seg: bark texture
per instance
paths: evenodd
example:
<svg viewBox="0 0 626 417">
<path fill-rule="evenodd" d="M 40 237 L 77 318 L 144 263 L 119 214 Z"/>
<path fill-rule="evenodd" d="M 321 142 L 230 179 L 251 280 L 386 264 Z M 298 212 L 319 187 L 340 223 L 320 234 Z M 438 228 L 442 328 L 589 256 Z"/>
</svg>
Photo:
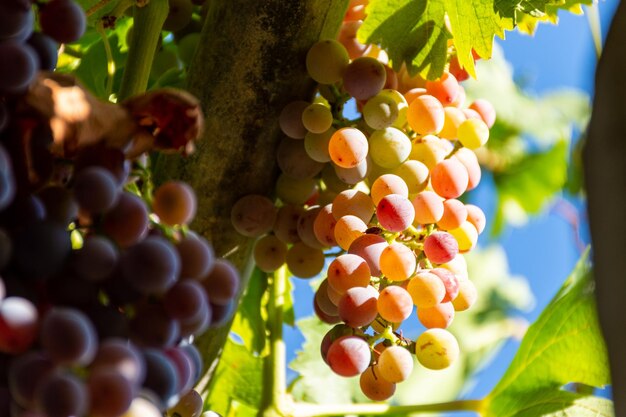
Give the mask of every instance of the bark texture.
<svg viewBox="0 0 626 417">
<path fill-rule="evenodd" d="M 584 150 L 585 179 L 588 196 L 589 217 L 593 247 L 594 272 L 600 322 L 607 344 L 611 368 L 615 416 L 626 416 L 626 327 L 626 226 L 626 107 L 623 102 L 626 95 L 626 10 L 626 4 L 622 1 L 614 18 L 596 74 L 595 96 L 587 143 Z"/>
<path fill-rule="evenodd" d="M 243 195 L 255 193 L 271 196 L 278 171 L 275 156 L 277 144 L 282 135 L 277 122 L 279 113 L 286 104 L 293 100 L 310 98 L 314 91 L 314 83 L 307 77 L 304 63 L 307 50 L 318 39 L 335 38 L 349 0 L 312 0 L 292 1 L 270 0 L 211 0 L 198 49 L 189 72 L 189 91 L 200 99 L 205 116 L 205 131 L 195 153 L 187 159 L 172 155 L 161 157 L 155 166 L 155 177 L 158 183 L 173 177 L 186 181 L 196 190 L 198 198 L 198 212 L 192 228 L 211 240 L 219 256 L 227 255 L 242 273 L 242 292 L 246 286 L 249 273 L 252 241 L 237 234 L 230 224 L 230 211 L 233 204 Z M 209 331 L 195 342 L 204 356 L 207 371 L 205 380 L 209 379 L 228 334 L 231 322 L 224 327 Z"/>
</svg>

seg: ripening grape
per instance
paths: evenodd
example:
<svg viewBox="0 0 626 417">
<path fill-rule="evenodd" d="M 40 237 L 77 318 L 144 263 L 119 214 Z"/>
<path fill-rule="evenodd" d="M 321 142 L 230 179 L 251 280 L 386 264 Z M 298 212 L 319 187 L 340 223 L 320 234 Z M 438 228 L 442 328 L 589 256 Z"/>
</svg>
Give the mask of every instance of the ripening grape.
<svg viewBox="0 0 626 417">
<path fill-rule="evenodd" d="M 395 194 L 391 194 L 382 198 L 378 204 L 376 209 L 378 220 L 381 226 L 387 230 L 393 232 L 400 232 L 406 230 L 413 222 L 415 218 L 415 208 L 409 199 L 401 195 Z"/>
<path fill-rule="evenodd" d="M 455 100 L 459 93 L 459 83 L 455 77 L 447 71 L 445 71 L 438 80 L 426 82 L 426 89 L 429 94 L 436 98 L 445 106 L 451 105 Z"/>
<path fill-rule="evenodd" d="M 332 136 L 337 130 L 333 127 L 321 133 L 317 133 L 307 132 L 304 139 L 304 147 L 308 156 L 315 161 L 322 163 L 330 162 L 331 160 L 329 150 L 329 143 Z"/>
<path fill-rule="evenodd" d="M 469 149 L 476 149 L 486 144 L 489 138 L 489 127 L 480 119 L 468 119 L 459 125 L 457 132 L 458 139 L 463 145 L 465 147 Z"/>
<path fill-rule="evenodd" d="M 148 212 L 144 202 L 141 198 L 131 193 L 123 192 L 120 196 L 116 205 L 104 215 L 103 224 L 103 232 L 121 247 L 128 247 L 136 243 L 140 240 L 147 234 L 149 222 Z"/>
<path fill-rule="evenodd" d="M 451 234 L 440 231 L 436 231 L 425 238 L 423 251 L 426 256 L 432 263 L 439 264 L 445 263 L 451 261 L 458 254 L 459 250 L 458 244 L 455 238 Z"/>
<path fill-rule="evenodd" d="M 121 415 L 129 408 L 133 398 L 133 387 L 130 381 L 126 379 L 123 375 L 113 370 L 106 369 L 91 372 L 87 379 L 87 386 L 89 394 L 89 415 L 95 417 L 116 417 Z"/>
<path fill-rule="evenodd" d="M 310 157 L 305 149 L 304 141 L 300 141 L 287 138 L 283 138 L 277 149 L 277 159 L 278 165 L 282 172 L 291 177 L 299 179 L 312 178 L 321 172 L 323 164 L 314 160 Z"/>
<path fill-rule="evenodd" d="M 4 298 L 0 304 L 0 351 L 4 353 L 15 354 L 21 353 L 27 350 L 33 343 L 37 336 L 39 318 L 37 310 L 34 304 L 26 298 L 15 296 Z"/>
<path fill-rule="evenodd" d="M 280 268 L 286 261 L 287 247 L 286 243 L 285 243 L 273 235 L 266 235 L 257 241 L 254 247 L 254 260 L 257 267 L 265 272 L 273 272 Z"/>
<path fill-rule="evenodd" d="M 484 123 L 490 128 L 494 125 L 496 118 L 496 113 L 494 108 L 492 104 L 488 101 L 484 99 L 478 99 L 469 105 L 469 109 L 476 111 L 480 116 Z"/>
<path fill-rule="evenodd" d="M 296 243 L 288 250 L 286 258 L 286 263 L 289 270 L 294 276 L 301 278 L 310 278 L 315 276 L 321 272 L 324 266 L 325 259 L 323 251 L 320 249 L 309 247 L 301 242 Z"/>
<path fill-rule="evenodd" d="M 462 67 L 459 61 L 458 55 L 453 55 L 450 59 L 449 72 L 454 75 L 457 81 L 461 82 L 469 79 L 469 74 L 466 69 Z"/>
<path fill-rule="evenodd" d="M 371 285 L 366 287 L 355 287 L 349 288 L 341 298 L 339 302 L 338 309 L 339 316 L 344 323 L 349 326 L 355 328 L 366 326 L 375 320 L 378 313 L 377 306 L 377 299 L 379 295 L 378 291 Z"/>
<path fill-rule="evenodd" d="M 453 321 L 455 311 L 451 302 L 443 302 L 429 308 L 417 308 L 417 317 L 424 327 L 429 328 L 447 328 Z"/>
<path fill-rule="evenodd" d="M 373 161 L 378 165 L 384 168 L 393 169 L 397 167 L 405 161 L 409 156 L 411 152 L 412 146 L 410 139 L 400 130 L 393 127 L 388 127 L 381 130 L 378 130 L 371 134 L 369 141 L 370 155 Z"/>
<path fill-rule="evenodd" d="M 415 224 L 423 224 L 421 225 L 437 223 L 442 218 L 444 211 L 443 199 L 435 193 L 431 191 L 423 191 L 416 196 L 412 201 L 415 211 Z"/>
<path fill-rule="evenodd" d="M 437 194 L 445 198 L 457 198 L 466 191 L 469 178 L 467 170 L 461 162 L 453 158 L 451 158 L 438 163 L 431 171 L 431 183 L 434 190 Z"/>
<path fill-rule="evenodd" d="M 367 101 L 363 107 L 362 111 L 363 117 L 368 126 L 374 129 L 384 129 L 392 126 L 397 119 L 399 114 L 398 105 L 394 99 L 386 95 L 378 94 Z"/>
<path fill-rule="evenodd" d="M 458 358 L 460 351 L 458 343 L 454 336 L 446 330 L 435 328 L 433 329 L 428 329 L 419 336 L 416 342 L 416 355 L 419 362 L 426 368 L 434 370 L 439 370 L 447 368 Z"/>
<path fill-rule="evenodd" d="M 393 323 L 400 323 L 407 319 L 410 315 L 413 309 L 413 302 L 411 296 L 405 289 L 400 286 L 393 285 L 384 288 L 380 293 L 377 304 L 379 314 L 384 319 Z"/>
<path fill-rule="evenodd" d="M 112 173 L 104 168 L 95 166 L 83 170 L 76 175 L 74 186 L 74 197 L 81 208 L 90 213 L 102 213 L 112 208 L 116 203 L 120 195 L 117 182 Z"/>
<path fill-rule="evenodd" d="M 175 246 L 181 261 L 180 277 L 184 279 L 189 278 L 198 280 L 205 277 L 213 267 L 215 260 L 215 255 L 214 250 L 210 243 L 203 237 L 189 231 Z"/>
<path fill-rule="evenodd" d="M 170 226 L 188 224 L 195 216 L 197 205 L 195 193 L 189 185 L 180 181 L 168 181 L 157 188 L 154 194 L 153 205 L 153 210 L 162 222 Z"/>
<path fill-rule="evenodd" d="M 414 195 L 424 190 L 428 184 L 430 173 L 428 167 L 420 161 L 414 160 L 407 160 L 392 171 L 392 173 L 402 178 L 408 188 L 409 195 Z"/>
<path fill-rule="evenodd" d="M 326 356 L 328 364 L 333 371 L 340 376 L 349 377 L 358 375 L 366 370 L 370 363 L 371 357 L 370 347 L 365 340 L 357 336 L 343 336 L 333 341 L 329 349 Z"/>
<path fill-rule="evenodd" d="M 322 311 L 318 305 L 317 301 L 314 297 L 313 306 L 315 315 L 324 323 L 333 325 L 341 322 L 341 320 L 338 315 L 333 316 L 333 315 L 326 314 L 326 313 Z"/>
<path fill-rule="evenodd" d="M 328 277 L 328 282 L 330 287 L 340 294 L 344 294 L 349 289 L 355 287 L 367 287 L 370 281 L 371 276 L 368 264 L 364 259 L 357 255 L 351 254 L 343 254 L 334 259 L 330 264 L 327 271 Z"/>
<path fill-rule="evenodd" d="M 403 281 L 410 277 L 416 269 L 417 263 L 415 255 L 411 249 L 400 243 L 393 243 L 382 251 L 380 259 L 380 268 L 383 275 L 387 278 L 393 281 Z"/>
<path fill-rule="evenodd" d="M 437 223 L 438 227 L 443 230 L 448 230 L 458 228 L 466 219 L 467 221 L 468 211 L 464 204 L 460 201 L 455 199 L 448 199 L 443 202 L 444 212 L 442 217 Z"/>
<path fill-rule="evenodd" d="M 59 364 L 66 365 L 88 365 L 94 358 L 97 351 L 97 338 L 95 328 L 87 316 L 79 310 L 68 308 L 55 307 L 47 312 L 42 321 L 40 336 L 41 345 L 48 356 L 54 361 Z"/>
<path fill-rule="evenodd" d="M 319 309 L 324 313 L 330 316 L 338 316 L 338 309 L 337 305 L 333 303 L 329 296 L 328 291 L 329 286 L 327 280 L 323 280 L 315 293 L 314 301 Z"/>
<path fill-rule="evenodd" d="M 208 276 L 201 281 L 202 284 L 210 300 L 211 304 L 224 305 L 229 304 L 239 291 L 240 287 L 240 276 L 235 266 L 230 262 L 224 259 L 218 259 Z"/>
<path fill-rule="evenodd" d="M 466 207 L 468 213 L 467 217 L 467 221 L 473 225 L 477 230 L 478 234 L 482 233 L 486 225 L 486 220 L 484 212 L 477 206 L 469 204 L 467 204 Z"/>
<path fill-rule="evenodd" d="M 335 240 L 340 247 L 345 250 L 348 250 L 351 244 L 355 239 L 363 234 L 367 229 L 367 225 L 358 217 L 351 215 L 347 215 L 337 220 L 334 230 L 334 234 Z"/>
<path fill-rule="evenodd" d="M 303 101 L 294 101 L 287 104 L 282 110 L 279 116 L 279 125 L 283 133 L 289 137 L 295 139 L 302 139 L 306 136 L 307 131 L 302 122 L 302 116 L 304 109 L 308 107 L 310 103 Z"/>
<path fill-rule="evenodd" d="M 421 162 L 430 170 L 438 163 L 444 160 L 451 150 L 449 147 L 450 143 L 435 136 L 431 135 L 426 135 L 414 141 L 412 145 L 412 149 L 409 158 Z"/>
<path fill-rule="evenodd" d="M 458 126 L 467 119 L 463 112 L 459 109 L 455 107 L 445 107 L 444 110 L 445 115 L 443 127 L 438 136 L 444 139 L 455 140 L 457 137 Z"/>
<path fill-rule="evenodd" d="M 461 108 L 464 104 L 466 100 L 466 93 L 464 88 L 461 84 L 459 87 L 459 91 L 455 100 L 449 105 L 457 108 Z"/>
<path fill-rule="evenodd" d="M 322 171 L 321 178 L 326 188 L 325 192 L 332 195 L 333 193 L 336 194 L 352 187 L 345 182 L 345 181 L 338 176 L 341 171 L 347 171 L 351 169 L 346 170 L 335 165 L 331 163 L 332 164 L 326 164 Z M 329 202 L 333 202 L 331 198 Z M 357 169 L 353 168 L 352 170 Z"/>
<path fill-rule="evenodd" d="M 332 136 L 329 143 L 329 151 L 331 159 L 336 165 L 342 168 L 352 168 L 360 164 L 366 157 L 368 153 L 368 142 L 366 137 L 359 129 L 348 127 L 337 130 Z"/>
<path fill-rule="evenodd" d="M 314 103 L 305 108 L 302 114 L 302 122 L 305 128 L 310 132 L 320 134 L 326 131 L 331 127 L 333 120 L 333 116 L 331 110 L 325 105 L 318 103 Z"/>
<path fill-rule="evenodd" d="M 435 269 L 428 270 L 428 272 L 435 275 L 440 278 L 445 287 L 446 293 L 442 301 L 445 302 L 449 302 L 453 300 L 457 297 L 459 289 L 459 280 L 457 276 L 450 271 L 444 268 L 433 268 Z"/>
<path fill-rule="evenodd" d="M 360 218 L 364 223 L 369 223 L 375 211 L 375 207 L 371 199 L 368 195 L 361 191 L 353 189 L 349 189 L 341 192 L 334 198 L 332 205 L 332 214 L 337 220 L 346 215 L 353 215 Z"/>
<path fill-rule="evenodd" d="M 334 230 L 337 222 L 332 214 L 332 204 L 328 204 L 320 210 L 314 222 L 313 230 L 318 241 L 325 247 L 331 247 L 337 245 L 335 238 Z"/>
<path fill-rule="evenodd" d="M 194 369 L 195 365 L 185 350 L 178 346 L 166 348 L 164 351 L 166 355 L 172 362 L 177 371 L 178 379 L 177 391 L 179 394 L 188 392 L 196 381 L 192 378 L 197 370 Z"/>
<path fill-rule="evenodd" d="M 303 204 L 315 193 L 316 187 L 316 181 L 311 178 L 296 179 L 282 173 L 277 180 L 275 189 L 277 197 L 281 199 L 285 203 L 295 204 L 298 205 Z"/>
<path fill-rule="evenodd" d="M 478 297 L 477 289 L 473 282 L 469 280 L 464 280 L 460 282 L 459 288 L 459 292 L 456 298 L 452 301 L 455 311 L 465 311 L 472 307 L 475 303 Z"/>
<path fill-rule="evenodd" d="M 408 104 L 410 105 L 412 101 L 418 97 L 423 95 L 427 95 L 428 93 L 426 89 L 422 87 L 416 87 L 408 90 L 403 95 Z"/>
<path fill-rule="evenodd" d="M 257 237 L 269 232 L 272 228 L 275 221 L 277 211 L 273 203 L 269 198 L 259 195 L 248 195 L 239 199 L 233 206 L 231 210 L 231 221 L 237 232 L 245 236 L 252 237 Z"/>
<path fill-rule="evenodd" d="M 377 277 L 381 277 L 380 264 L 380 257 L 383 251 L 388 245 L 387 241 L 381 236 L 374 234 L 365 234 L 356 238 L 351 244 L 348 251 L 351 254 L 357 255 L 366 261 L 369 267 L 371 275 Z"/>
<path fill-rule="evenodd" d="M 411 297 L 414 305 L 420 308 L 430 308 L 442 302 L 446 294 L 446 289 L 441 279 L 437 276 L 428 272 L 423 271 L 418 273 L 415 277 L 411 278 L 407 286 L 407 290 Z"/>
<path fill-rule="evenodd" d="M 349 63 L 349 58 L 347 50 L 342 44 L 335 40 L 331 39 L 327 39 L 319 41 L 311 47 L 307 53 L 306 60 L 306 66 L 308 74 L 317 82 L 321 84 L 333 84 L 342 79 L 343 74 Z"/>
<path fill-rule="evenodd" d="M 371 400 L 376 401 L 384 401 L 392 397 L 396 389 L 396 384 L 388 381 L 380 376 L 376 371 L 376 367 L 372 366 L 362 373 L 359 381 L 360 387 L 364 395 Z"/>
<path fill-rule="evenodd" d="M 167 239 L 155 236 L 151 236 L 128 249 L 121 261 L 121 266 L 124 277 L 133 288 L 145 295 L 162 295 L 175 283 L 180 273 L 180 259 L 175 248 Z"/>
<path fill-rule="evenodd" d="M 343 75 L 343 87 L 351 96 L 359 100 L 366 100 L 374 96 L 380 92 L 385 85 L 386 77 L 386 72 L 383 64 L 376 59 L 371 57 L 361 57 L 353 60 L 346 69 Z"/>
<path fill-rule="evenodd" d="M 297 224 L 300 217 L 305 211 L 301 206 L 288 204 L 279 208 L 276 217 L 273 228 L 273 231 L 276 237 L 285 243 L 290 244 L 298 242 L 300 240 L 297 230 Z"/>
<path fill-rule="evenodd" d="M 409 191 L 408 186 L 400 176 L 392 174 L 385 174 L 378 177 L 371 186 L 371 200 L 377 205 L 383 197 L 392 194 L 400 195 L 408 199 Z"/>
<path fill-rule="evenodd" d="M 464 253 L 469 251 L 474 248 L 477 243 L 478 237 L 478 232 L 475 226 L 469 221 L 466 221 L 461 224 L 461 226 L 455 229 L 449 230 L 449 233 L 457 240 L 460 252 Z"/>
<path fill-rule="evenodd" d="M 308 246 L 315 248 L 322 248 L 323 246 L 317 239 L 314 230 L 314 224 L 317 217 L 322 208 L 318 206 L 312 206 L 307 209 L 300 216 L 297 223 L 296 229 L 299 239 Z"/>
<path fill-rule="evenodd" d="M 476 154 L 472 151 L 466 148 L 461 148 L 454 154 L 453 158 L 457 159 L 464 165 L 468 172 L 468 181 L 467 190 L 471 190 L 475 188 L 479 183 L 481 179 L 481 170 Z"/>
<path fill-rule="evenodd" d="M 407 101 L 404 96 L 398 90 L 388 88 L 381 91 L 376 97 L 386 97 L 392 99 L 395 103 L 398 111 L 398 115 L 394 122 L 393 122 L 392 126 L 400 129 L 403 128 L 406 123 L 407 119 L 408 105 Z"/>
<path fill-rule="evenodd" d="M 37 386 L 35 396 L 36 408 L 48 416 L 79 416 L 84 415 L 88 410 L 88 393 L 84 384 L 78 378 L 68 371 L 59 371 L 48 374 Z"/>
<path fill-rule="evenodd" d="M 482 120 L 482 119 L 479 113 L 476 111 L 472 109 L 466 108 L 468 109 L 462 109 L 462 110 L 465 115 L 467 119 L 477 119 Z"/>
<path fill-rule="evenodd" d="M 334 165 L 333 166 L 336 175 L 342 182 L 346 184 L 353 185 L 365 179 L 369 173 L 371 165 L 369 158 L 366 158 L 356 166 L 351 168 L 344 168 Z"/>
<path fill-rule="evenodd" d="M 445 119 L 444 109 L 440 101 L 436 98 L 427 94 L 418 96 L 410 102 L 407 115 L 407 119 L 410 127 L 417 133 L 421 135 L 436 134 L 442 130 Z"/>
<path fill-rule="evenodd" d="M 397 345 L 388 347 L 380 354 L 376 368 L 384 379 L 390 382 L 396 383 L 404 381 L 411 375 L 413 368 L 413 359 L 411 353 L 405 348 Z"/>
</svg>

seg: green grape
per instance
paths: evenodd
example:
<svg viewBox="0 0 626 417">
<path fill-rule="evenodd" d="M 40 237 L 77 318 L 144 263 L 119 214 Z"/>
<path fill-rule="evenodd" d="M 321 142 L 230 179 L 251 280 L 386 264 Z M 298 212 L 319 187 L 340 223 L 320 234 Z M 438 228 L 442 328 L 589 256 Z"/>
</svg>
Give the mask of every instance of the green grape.
<svg viewBox="0 0 626 417">
<path fill-rule="evenodd" d="M 382 378 L 390 382 L 396 383 L 404 381 L 411 375 L 414 365 L 412 355 L 406 348 L 399 346 L 389 346 L 380 355 L 376 369 L 379 371 Z"/>
<path fill-rule="evenodd" d="M 420 335 L 416 342 L 416 355 L 419 362 L 426 368 L 434 370 L 440 370 L 449 367 L 459 356 L 460 351 L 458 343 L 455 337 L 449 331 L 442 329 L 434 328 L 427 330 Z"/>
<path fill-rule="evenodd" d="M 308 52 L 306 58 L 306 67 L 309 74 L 315 81 L 321 84 L 332 84 L 342 79 L 343 74 L 349 63 L 349 58 L 348 53 L 343 45 L 335 40 L 327 39 L 318 42 L 311 47 Z"/>
<path fill-rule="evenodd" d="M 457 240 L 459 247 L 459 251 L 463 253 L 469 251 L 474 248 L 477 242 L 478 238 L 478 232 L 476 228 L 473 224 L 468 221 L 466 221 L 461 224 L 461 226 L 455 229 L 449 230 L 449 233 Z"/>
<path fill-rule="evenodd" d="M 304 139 L 304 144 L 305 150 L 309 157 L 315 161 L 323 163 L 331 161 L 330 154 L 328 149 L 330 140 L 332 136 L 336 131 L 336 128 L 331 127 L 322 133 L 307 132 Z"/>
<path fill-rule="evenodd" d="M 383 129 L 392 126 L 395 121 L 398 117 L 398 108 L 396 102 L 391 98 L 380 94 L 369 99 L 363 107 L 362 114 L 367 125 L 374 129 Z"/>
<path fill-rule="evenodd" d="M 175 53 L 167 49 L 162 49 L 155 54 L 150 73 L 150 78 L 154 80 L 158 80 L 160 78 L 169 70 L 175 68 L 179 68 L 179 64 L 178 59 Z"/>
<path fill-rule="evenodd" d="M 414 195 L 424 190 L 428 184 L 430 173 L 428 167 L 422 162 L 415 160 L 407 160 L 392 171 L 392 173 L 402 178 L 407 186 L 409 195 Z"/>
<path fill-rule="evenodd" d="M 378 96 L 391 98 L 396 104 L 398 111 L 398 116 L 391 126 L 401 129 L 403 128 L 407 121 L 408 103 L 404 96 L 398 91 L 394 89 L 383 89 L 378 95 Z"/>
<path fill-rule="evenodd" d="M 344 169 L 336 167 L 332 164 L 326 164 L 322 171 L 322 180 L 326 186 L 328 190 L 337 193 L 341 192 L 347 189 L 352 188 L 338 176 L 338 171 Z"/>
<path fill-rule="evenodd" d="M 396 389 L 396 384 L 388 381 L 383 378 L 375 372 L 375 367 L 369 367 L 366 371 L 361 374 L 359 382 L 361 390 L 366 397 L 374 401 L 384 401 L 392 397 Z"/>
<path fill-rule="evenodd" d="M 314 103 L 305 108 L 302 114 L 302 122 L 305 128 L 310 132 L 319 134 L 327 131 L 332 126 L 333 118 L 332 113 L 328 107 L 318 103 Z"/>
<path fill-rule="evenodd" d="M 273 272 L 280 268 L 286 261 L 287 249 L 287 245 L 275 236 L 273 235 L 266 235 L 257 241 L 254 248 L 254 259 L 258 268 L 265 272 Z"/>
<path fill-rule="evenodd" d="M 392 169 L 397 167 L 405 161 L 409 156 L 411 152 L 412 146 L 410 139 L 401 130 L 391 127 L 381 130 L 377 130 L 371 135 L 369 140 L 370 152 L 370 156 L 375 163 L 384 168 Z"/>
<path fill-rule="evenodd" d="M 296 179 L 284 174 L 281 174 L 276 183 L 276 194 L 284 203 L 299 204 L 303 204 L 315 193 L 316 187 L 316 181 L 310 178 Z"/>
</svg>

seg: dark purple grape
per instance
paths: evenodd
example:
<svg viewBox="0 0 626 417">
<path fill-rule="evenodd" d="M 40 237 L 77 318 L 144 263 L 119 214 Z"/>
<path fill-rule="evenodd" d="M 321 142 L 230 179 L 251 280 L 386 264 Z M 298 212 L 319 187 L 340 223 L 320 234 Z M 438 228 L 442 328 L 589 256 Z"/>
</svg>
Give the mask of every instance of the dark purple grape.
<svg viewBox="0 0 626 417">
<path fill-rule="evenodd" d="M 88 393 L 83 383 L 75 376 L 67 372 L 53 372 L 45 377 L 38 386 L 36 390 L 36 401 L 38 405 L 38 409 L 45 413 L 47 417 L 58 417 L 81 416 L 85 414 L 88 410 Z"/>
<path fill-rule="evenodd" d="M 3 64 L 0 67 L 0 93 L 7 93 L 11 94 L 23 92 L 34 79 L 39 66 L 38 58 L 36 52 L 30 46 L 13 41 L 0 42 L 0 60 Z"/>
<path fill-rule="evenodd" d="M 180 326 L 178 322 L 169 316 L 161 304 L 152 304 L 145 303 L 138 305 L 134 317 L 130 320 L 131 340 L 137 345 L 143 347 L 150 347 L 161 348 L 171 346 L 178 340 L 180 333 Z"/>
<path fill-rule="evenodd" d="M 210 274 L 204 279 L 201 282 L 209 297 L 210 302 L 213 304 L 225 305 L 231 302 L 239 291 L 240 281 L 239 273 L 235 267 L 230 262 L 223 259 L 218 259 L 215 264 Z"/>
<path fill-rule="evenodd" d="M 80 6 L 72 0 L 52 0 L 40 7 L 39 16 L 39 21 L 42 32 L 49 36 L 60 43 L 70 43 L 78 40 L 85 31 L 87 22 L 85 14 Z"/>
<path fill-rule="evenodd" d="M 16 237 L 14 243 L 14 259 L 19 270 L 25 275 L 31 277 L 46 277 L 54 275 L 60 270 L 71 251 L 71 242 L 69 232 L 62 226 L 54 222 L 45 220 L 32 223 L 24 228 Z"/>
<path fill-rule="evenodd" d="M 52 360 L 60 364 L 67 365 L 86 365 L 92 361 L 97 351 L 97 338 L 94 326 L 86 315 L 79 310 L 71 308 L 63 308 L 55 307 L 47 312 L 43 319 L 40 331 L 40 341 L 43 348 Z"/>
<path fill-rule="evenodd" d="M 135 289 L 146 295 L 162 295 L 175 284 L 180 271 L 180 259 L 173 245 L 167 239 L 156 237 L 149 237 L 128 249 L 122 258 L 121 265 L 124 276 Z"/>
<path fill-rule="evenodd" d="M 71 192 L 65 188 L 60 186 L 49 186 L 39 191 L 37 195 L 43 204 L 46 210 L 46 216 L 48 220 L 54 221 L 65 227 L 78 216 L 78 206 Z"/>
<path fill-rule="evenodd" d="M 161 403 L 159 408 L 163 409 L 166 407 L 176 393 L 176 389 L 179 383 L 176 368 L 172 362 L 162 351 L 155 349 L 146 349 L 143 353 L 146 364 L 146 377 L 143 386 L 157 396 Z"/>
<path fill-rule="evenodd" d="M 90 411 L 89 415 L 101 417 L 116 417 L 121 415 L 129 408 L 133 398 L 134 391 L 132 383 L 122 374 L 111 369 L 98 369 L 90 374 L 87 380 L 87 386 L 89 394 Z"/>
<path fill-rule="evenodd" d="M 76 200 L 81 208 L 90 213 L 102 213 L 112 208 L 117 202 L 120 196 L 120 191 L 118 187 L 114 176 L 106 169 L 99 167 L 91 167 L 83 170 L 76 175 L 74 187 L 74 195 Z"/>
<path fill-rule="evenodd" d="M 96 235 L 93 235 L 86 238 L 81 249 L 73 252 L 73 256 L 71 260 L 71 265 L 74 271 L 82 278 L 88 281 L 95 282 L 99 282 L 111 275 L 118 263 L 119 255 L 118 250 L 110 240 L 105 237 Z"/>
<path fill-rule="evenodd" d="M 122 192 L 116 205 L 104 215 L 103 226 L 104 233 L 107 235 L 121 247 L 127 247 L 136 243 L 144 237 L 148 230 L 149 223 L 148 212 L 145 204 L 141 198 L 135 195 L 126 192 Z"/>
<path fill-rule="evenodd" d="M 176 244 L 176 248 L 181 260 L 181 268 L 180 277 L 183 278 L 201 279 L 207 276 L 213 267 L 215 260 L 215 254 L 212 246 L 206 239 L 202 237 L 190 232 Z"/>
<path fill-rule="evenodd" d="M 203 366 L 203 362 L 202 357 L 195 345 L 191 344 L 182 344 L 180 347 L 191 360 L 194 366 L 193 365 L 194 372 L 192 376 L 195 384 L 200 378 L 202 374 Z"/>
<path fill-rule="evenodd" d="M 9 4 L 3 2 L 0 6 L 0 41 L 11 40 L 21 42 L 27 39 L 33 31 L 34 18 L 34 14 L 31 9 L 25 9 L 13 7 Z"/>
<path fill-rule="evenodd" d="M 39 60 L 39 69 L 45 71 L 52 71 L 56 68 L 58 59 L 58 44 L 51 38 L 39 32 L 33 32 L 26 42 L 37 52 Z"/>
<path fill-rule="evenodd" d="M 210 303 L 212 314 L 210 327 L 219 327 L 227 323 L 231 319 L 235 309 L 235 303 L 232 299 L 228 304 L 222 305 Z"/>
<path fill-rule="evenodd" d="M 95 166 L 104 168 L 111 172 L 119 185 L 124 184 L 130 172 L 130 162 L 125 159 L 125 155 L 120 149 L 108 148 L 101 144 L 83 148 L 80 150 L 75 161 L 75 170 L 77 174 L 90 167 Z"/>
<path fill-rule="evenodd" d="M 193 321 L 208 305 L 208 298 L 201 284 L 194 280 L 184 280 L 176 283 L 165 295 L 163 300 L 163 304 L 169 316 L 179 321 L 184 324 Z"/>
<path fill-rule="evenodd" d="M 165 350 L 164 352 L 172 362 L 177 370 L 178 380 L 177 393 L 183 394 L 189 391 L 193 387 L 194 381 L 193 379 L 195 371 L 193 361 L 184 350 L 178 347 L 173 347 Z"/>
<path fill-rule="evenodd" d="M 136 388 L 140 387 L 145 378 L 146 368 L 144 357 L 138 349 L 131 343 L 123 339 L 113 338 L 103 341 L 94 360 L 90 365 L 90 369 L 93 373 L 99 370 L 112 370 L 121 374 Z"/>
<path fill-rule="evenodd" d="M 11 364 L 8 375 L 10 392 L 14 400 L 22 407 L 31 409 L 34 408 L 35 392 L 38 383 L 47 375 L 55 369 L 54 363 L 40 352 L 32 351 L 16 357 Z"/>
<path fill-rule="evenodd" d="M 12 296 L 4 299 L 0 305 L 0 352 L 16 354 L 26 351 L 32 345 L 36 338 L 39 324 L 39 319 L 36 307 L 32 302 L 24 298 L 15 296 Z"/>
</svg>

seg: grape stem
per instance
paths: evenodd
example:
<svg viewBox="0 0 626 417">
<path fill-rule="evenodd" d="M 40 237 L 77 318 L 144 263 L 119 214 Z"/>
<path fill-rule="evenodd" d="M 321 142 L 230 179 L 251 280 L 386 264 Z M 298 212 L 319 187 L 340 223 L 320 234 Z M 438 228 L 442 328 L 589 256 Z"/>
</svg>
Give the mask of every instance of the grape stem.
<svg viewBox="0 0 626 417">
<path fill-rule="evenodd" d="M 169 12 L 169 5 L 168 0 L 151 0 L 145 7 L 135 7 L 133 15 L 134 19 L 134 33 L 139 36 L 133 36 L 129 45 L 127 64 L 124 71 L 120 89 L 118 97 L 120 101 L 132 96 L 146 91 L 148 84 L 150 72 L 157 47 L 163 24 Z"/>
<path fill-rule="evenodd" d="M 449 402 L 441 403 L 417 405 L 395 406 L 382 403 L 346 404 L 321 404 L 299 403 L 294 404 L 290 416 L 295 417 L 316 417 L 342 415 L 406 415 L 420 412 L 427 413 L 436 413 L 448 411 L 468 411 L 478 413 L 482 410 L 482 400 L 458 400 Z"/>
<path fill-rule="evenodd" d="M 463 146 L 460 141 L 457 140 L 454 144 L 454 146 L 452 150 L 450 152 L 445 158 L 446 159 L 448 159 L 452 157 L 457 151 L 463 147 Z"/>
<path fill-rule="evenodd" d="M 96 29 L 102 39 L 105 51 L 107 63 L 107 71 L 106 94 L 107 99 L 111 96 L 113 88 L 114 76 L 116 71 L 116 67 L 112 52 L 111 46 L 102 20 L 100 20 L 96 25 Z"/>
</svg>

